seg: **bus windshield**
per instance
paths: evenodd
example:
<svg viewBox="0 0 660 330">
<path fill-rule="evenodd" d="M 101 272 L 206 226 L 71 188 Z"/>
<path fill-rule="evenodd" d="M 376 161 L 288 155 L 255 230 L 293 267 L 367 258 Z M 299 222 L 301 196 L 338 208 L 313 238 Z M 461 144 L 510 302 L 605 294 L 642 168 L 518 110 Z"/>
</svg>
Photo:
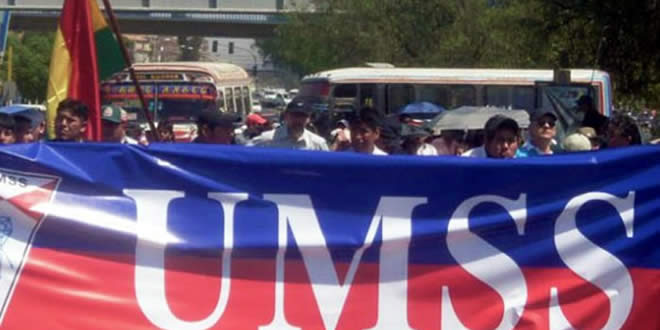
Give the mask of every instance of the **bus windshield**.
<svg viewBox="0 0 660 330">
<path fill-rule="evenodd" d="M 148 105 L 149 110 L 154 120 L 158 121 L 166 119 L 166 120 L 182 122 L 195 120 L 202 110 L 217 110 L 218 97 L 215 86 L 209 83 L 189 82 L 159 82 L 157 83 L 145 84 L 141 86 Z M 146 120 L 141 108 L 141 103 L 137 97 L 135 87 L 128 83 L 106 83 L 102 88 L 103 102 L 117 104 L 124 108 L 129 114 L 129 120 L 135 120 L 143 124 Z"/>
</svg>

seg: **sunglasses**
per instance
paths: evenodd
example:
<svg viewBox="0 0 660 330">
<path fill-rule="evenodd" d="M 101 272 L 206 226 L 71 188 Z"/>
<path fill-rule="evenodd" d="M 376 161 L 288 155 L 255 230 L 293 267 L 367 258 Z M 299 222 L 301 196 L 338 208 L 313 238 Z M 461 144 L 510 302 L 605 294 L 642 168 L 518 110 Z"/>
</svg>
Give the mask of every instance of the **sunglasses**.
<svg viewBox="0 0 660 330">
<path fill-rule="evenodd" d="M 556 123 L 555 122 L 554 120 L 548 119 L 540 119 L 536 121 L 537 125 L 541 127 L 545 126 L 547 124 L 550 128 L 554 128 Z"/>
</svg>

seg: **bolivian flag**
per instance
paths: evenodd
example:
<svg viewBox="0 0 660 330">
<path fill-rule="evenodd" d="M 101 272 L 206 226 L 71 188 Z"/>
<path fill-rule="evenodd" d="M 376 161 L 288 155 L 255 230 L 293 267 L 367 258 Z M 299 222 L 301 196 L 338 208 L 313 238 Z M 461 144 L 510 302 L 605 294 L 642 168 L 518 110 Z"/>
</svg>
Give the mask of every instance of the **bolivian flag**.
<svg viewBox="0 0 660 330">
<path fill-rule="evenodd" d="M 126 65 L 121 53 L 118 43 L 99 8 L 97 0 L 65 0 L 59 21 L 50 66 L 48 88 L 47 113 L 49 138 L 55 138 L 54 122 L 58 104 L 67 97 L 79 100 L 88 105 L 90 113 L 87 129 L 87 137 L 91 140 L 99 141 L 101 137 L 100 101 L 100 81 L 123 69 Z"/>
</svg>

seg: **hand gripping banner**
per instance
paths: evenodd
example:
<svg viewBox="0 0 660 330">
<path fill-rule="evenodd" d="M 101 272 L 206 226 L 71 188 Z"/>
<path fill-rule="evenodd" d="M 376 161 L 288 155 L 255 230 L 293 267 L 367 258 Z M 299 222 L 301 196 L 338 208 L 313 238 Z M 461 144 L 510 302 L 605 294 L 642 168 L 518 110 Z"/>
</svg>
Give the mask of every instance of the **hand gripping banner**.
<svg viewBox="0 0 660 330">
<path fill-rule="evenodd" d="M 35 144 L 0 147 L 0 327 L 8 329 L 547 329 L 660 329 L 660 274 L 660 149 L 651 147 L 506 161 L 442 157 L 379 157 L 345 153 L 323 153 L 199 145 L 154 145 L 147 148 L 100 144 Z"/>
</svg>

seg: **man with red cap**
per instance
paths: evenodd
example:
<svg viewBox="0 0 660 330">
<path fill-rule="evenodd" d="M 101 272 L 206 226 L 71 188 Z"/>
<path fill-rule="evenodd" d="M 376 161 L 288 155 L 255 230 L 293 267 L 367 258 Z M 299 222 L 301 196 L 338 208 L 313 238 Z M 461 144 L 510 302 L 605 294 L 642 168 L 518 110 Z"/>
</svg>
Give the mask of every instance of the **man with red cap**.
<svg viewBox="0 0 660 330">
<path fill-rule="evenodd" d="M 260 135 L 264 131 L 268 130 L 268 120 L 267 120 L 258 114 L 254 113 L 249 115 L 248 115 L 245 122 L 246 126 L 242 133 L 238 134 L 235 139 L 238 144 L 243 145 L 247 145 L 251 139 Z"/>
</svg>

